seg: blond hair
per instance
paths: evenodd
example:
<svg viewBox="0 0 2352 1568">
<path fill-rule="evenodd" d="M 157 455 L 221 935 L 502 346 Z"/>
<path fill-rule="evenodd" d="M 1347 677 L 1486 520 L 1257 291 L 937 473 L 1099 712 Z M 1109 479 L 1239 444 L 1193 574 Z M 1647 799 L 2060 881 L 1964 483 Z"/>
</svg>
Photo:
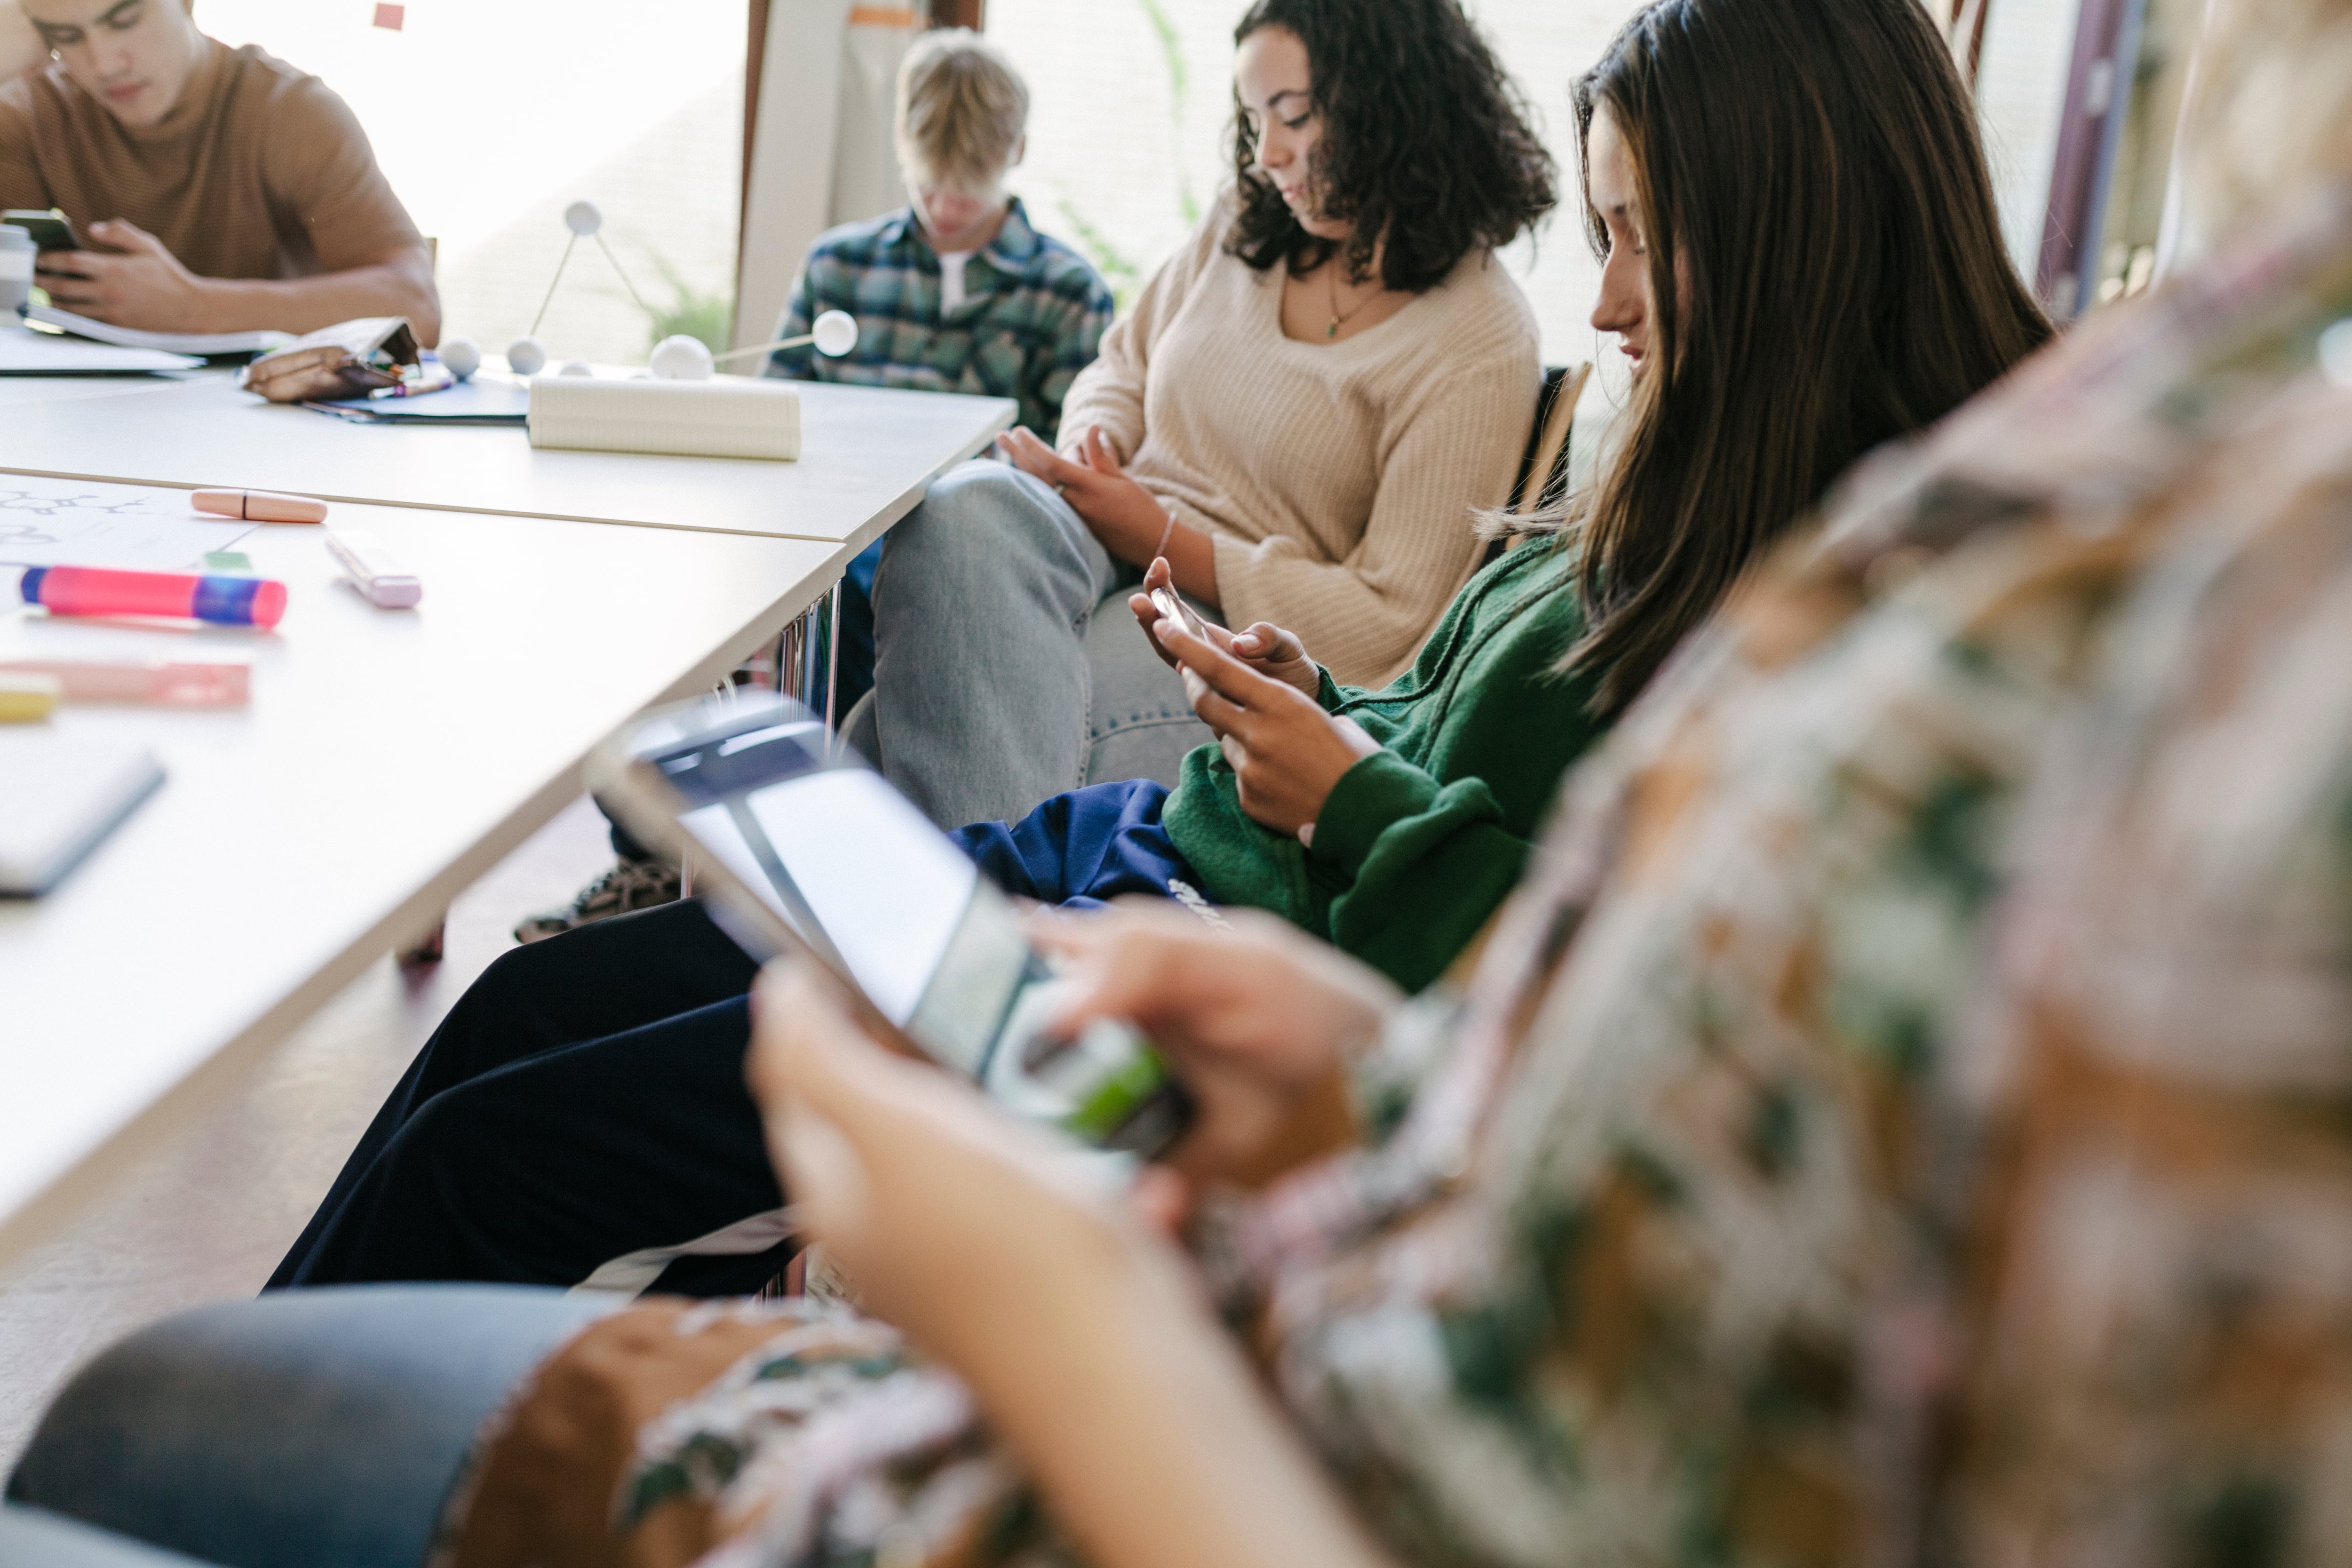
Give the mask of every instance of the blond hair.
<svg viewBox="0 0 2352 1568">
<path fill-rule="evenodd" d="M 902 64 L 898 79 L 896 134 L 900 161 L 911 176 L 963 181 L 978 186 L 994 183 L 1013 162 L 1022 142 L 1029 104 L 1029 89 L 1001 50 L 969 28 L 928 31 L 918 38 Z"/>
</svg>

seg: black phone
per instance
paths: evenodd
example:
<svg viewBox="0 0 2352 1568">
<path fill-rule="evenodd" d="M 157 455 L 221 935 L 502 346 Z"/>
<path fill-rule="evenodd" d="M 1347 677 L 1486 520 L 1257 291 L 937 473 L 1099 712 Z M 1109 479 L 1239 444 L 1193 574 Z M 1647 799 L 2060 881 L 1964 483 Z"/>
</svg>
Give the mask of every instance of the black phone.
<svg viewBox="0 0 2352 1568">
<path fill-rule="evenodd" d="M 686 860 L 715 921 L 756 959 L 791 951 L 814 959 L 842 981 L 855 1008 L 874 1032 L 971 1080 L 1007 1109 L 1099 1148 L 1148 1158 L 1170 1145 L 1190 1126 L 1193 1102 L 1138 1030 L 1104 1019 L 1065 1039 L 1049 1027 L 1070 982 L 1029 943 L 1012 904 L 961 851 L 801 704 L 770 694 L 739 694 L 657 710 L 599 752 L 590 767 L 593 788 L 633 834 Z"/>
<path fill-rule="evenodd" d="M 77 251 L 86 248 L 68 217 L 59 210 L 9 209 L 0 214 L 0 223 L 26 229 L 39 251 L 70 250 Z"/>
</svg>

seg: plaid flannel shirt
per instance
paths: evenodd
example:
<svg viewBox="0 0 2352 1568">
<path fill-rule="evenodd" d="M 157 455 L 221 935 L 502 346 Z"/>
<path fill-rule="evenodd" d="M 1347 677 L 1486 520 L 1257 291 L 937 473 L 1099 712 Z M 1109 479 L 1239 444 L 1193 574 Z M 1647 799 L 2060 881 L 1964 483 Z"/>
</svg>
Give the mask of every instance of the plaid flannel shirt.
<svg viewBox="0 0 2352 1568">
<path fill-rule="evenodd" d="M 1067 246 L 1036 232 L 1016 197 L 998 235 L 966 263 L 967 299 L 943 317 L 940 260 L 910 207 L 872 221 L 835 227 L 815 240 L 774 336 L 781 339 L 804 334 L 816 316 L 831 309 L 854 316 L 861 334 L 851 354 L 832 360 L 805 346 L 771 355 L 764 373 L 771 376 L 1016 398 L 1020 422 L 1050 442 L 1055 436 L 1065 396 L 1079 371 L 1092 362 L 1115 310 L 1111 292 L 1091 265 Z"/>
</svg>

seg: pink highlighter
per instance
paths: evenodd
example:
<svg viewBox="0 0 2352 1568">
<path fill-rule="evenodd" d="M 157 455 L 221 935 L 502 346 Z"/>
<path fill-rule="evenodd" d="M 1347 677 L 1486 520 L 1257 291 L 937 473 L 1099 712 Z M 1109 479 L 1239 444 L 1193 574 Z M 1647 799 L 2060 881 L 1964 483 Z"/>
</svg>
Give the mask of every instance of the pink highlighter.
<svg viewBox="0 0 2352 1568">
<path fill-rule="evenodd" d="M 59 616 L 126 616 L 191 619 L 216 625 L 275 627 L 285 611 L 288 589 L 280 581 L 248 577 L 160 573 L 72 566 L 0 567 L 0 604 L 14 596 Z"/>
</svg>

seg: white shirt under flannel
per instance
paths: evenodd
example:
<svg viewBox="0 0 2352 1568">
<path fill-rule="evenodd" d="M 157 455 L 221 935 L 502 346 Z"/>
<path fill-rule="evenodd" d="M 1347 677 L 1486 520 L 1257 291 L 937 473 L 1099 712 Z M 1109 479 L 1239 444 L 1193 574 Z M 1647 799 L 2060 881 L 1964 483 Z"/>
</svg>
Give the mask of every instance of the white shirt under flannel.
<svg viewBox="0 0 2352 1568">
<path fill-rule="evenodd" d="M 1072 248 L 1034 230 L 1016 197 L 995 239 L 968 258 L 961 300 L 943 301 L 940 261 L 911 209 L 826 231 L 813 246 L 775 334 L 778 339 L 805 334 L 817 315 L 836 309 L 856 318 L 861 335 L 851 354 L 834 360 L 805 347 L 772 354 L 765 370 L 770 376 L 1011 397 L 1020 404 L 1019 422 L 1050 442 L 1056 435 L 1064 398 L 1079 371 L 1093 361 L 1115 311 L 1112 293 L 1094 268 Z"/>
</svg>

